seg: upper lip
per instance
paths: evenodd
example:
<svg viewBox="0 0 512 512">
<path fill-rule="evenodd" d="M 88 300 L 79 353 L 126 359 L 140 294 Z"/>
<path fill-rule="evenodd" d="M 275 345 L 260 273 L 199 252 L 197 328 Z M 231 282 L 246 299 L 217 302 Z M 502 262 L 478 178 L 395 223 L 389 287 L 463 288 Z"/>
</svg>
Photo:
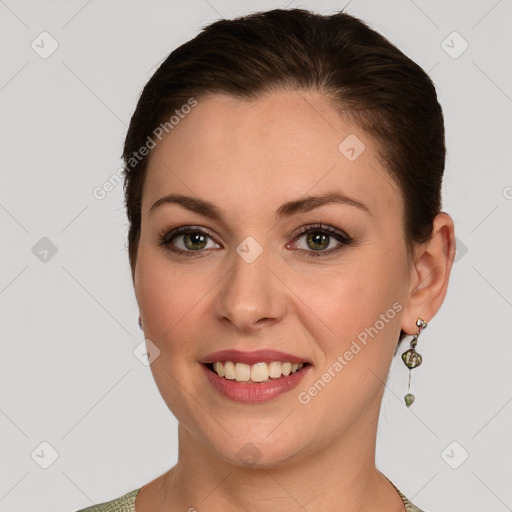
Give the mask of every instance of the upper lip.
<svg viewBox="0 0 512 512">
<path fill-rule="evenodd" d="M 203 358 L 200 362 L 204 364 L 208 364 L 216 362 L 222 362 L 226 361 L 239 362 L 247 364 L 255 364 L 261 362 L 267 362 L 276 361 L 296 363 L 310 363 L 307 359 L 287 353 L 270 349 L 259 350 L 250 352 L 232 349 L 228 349 L 212 353 Z"/>
</svg>

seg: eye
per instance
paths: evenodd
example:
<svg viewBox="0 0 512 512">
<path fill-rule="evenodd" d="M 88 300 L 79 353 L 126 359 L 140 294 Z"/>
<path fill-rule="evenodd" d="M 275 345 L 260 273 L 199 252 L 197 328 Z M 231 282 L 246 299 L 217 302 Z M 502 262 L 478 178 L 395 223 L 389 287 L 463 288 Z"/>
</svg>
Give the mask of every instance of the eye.
<svg viewBox="0 0 512 512">
<path fill-rule="evenodd" d="M 205 249 L 218 248 L 219 246 L 207 232 L 202 229 L 191 227 L 193 226 L 183 226 L 165 234 L 159 235 L 159 245 L 165 246 L 170 250 L 179 253 L 201 252 Z M 214 243 L 208 246 L 208 239 L 209 239 Z"/>
<path fill-rule="evenodd" d="M 318 224 L 311 226 L 307 226 L 301 229 L 294 239 L 293 243 L 286 246 L 288 248 L 294 248 L 299 250 L 307 257 L 318 257 L 327 256 L 335 252 L 352 243 L 353 239 L 343 232 L 333 227 Z M 183 226 L 170 231 L 164 230 L 158 235 L 158 244 L 175 253 L 187 256 L 198 256 L 203 254 L 208 249 L 221 248 L 221 245 L 216 242 L 211 234 L 201 228 L 190 226 Z M 297 242 L 304 238 L 305 247 L 297 247 Z M 333 243 L 338 240 L 338 244 Z"/>
<path fill-rule="evenodd" d="M 352 240 L 348 235 L 334 228 L 320 224 L 303 228 L 296 237 L 294 241 L 294 246 L 300 239 L 304 238 L 305 247 L 299 247 L 299 250 L 304 251 L 306 257 L 320 257 L 328 255 L 341 249 L 345 246 L 350 244 Z M 331 243 L 336 240 L 340 243 L 334 244 L 334 249 Z"/>
</svg>

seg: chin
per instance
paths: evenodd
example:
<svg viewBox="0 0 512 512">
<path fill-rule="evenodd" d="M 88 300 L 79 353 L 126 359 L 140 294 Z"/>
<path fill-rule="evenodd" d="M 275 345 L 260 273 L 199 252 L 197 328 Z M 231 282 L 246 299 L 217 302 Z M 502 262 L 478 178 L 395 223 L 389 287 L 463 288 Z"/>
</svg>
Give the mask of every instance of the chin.
<svg viewBox="0 0 512 512">
<path fill-rule="evenodd" d="M 274 422 L 273 427 L 259 430 L 253 429 L 244 429 L 240 432 L 234 432 L 232 437 L 226 436 L 221 440 L 208 440 L 213 451 L 223 459 L 233 465 L 241 467 L 250 467 L 256 469 L 266 469 L 285 464 L 299 456 L 301 449 L 301 440 L 292 432 L 283 429 L 281 433 L 271 432 L 278 422 Z"/>
</svg>

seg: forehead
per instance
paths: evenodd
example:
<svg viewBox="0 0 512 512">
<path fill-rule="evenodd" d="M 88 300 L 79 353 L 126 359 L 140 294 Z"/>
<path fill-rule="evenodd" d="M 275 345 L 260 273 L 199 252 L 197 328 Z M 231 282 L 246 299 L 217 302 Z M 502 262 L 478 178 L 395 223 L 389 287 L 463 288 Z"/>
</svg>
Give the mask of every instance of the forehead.
<svg viewBox="0 0 512 512">
<path fill-rule="evenodd" d="M 321 93 L 301 91 L 282 91 L 270 93 L 261 98 L 248 100 L 220 94 L 199 98 L 197 105 L 177 123 L 152 151 L 144 188 L 143 209 L 147 211 L 156 200 L 167 193 L 176 192 L 208 199 L 221 205 L 231 205 L 240 212 L 249 206 L 276 208 L 286 199 L 296 199 L 308 194 L 324 193 L 335 189 L 364 202 L 377 212 L 397 206 L 399 191 L 388 173 L 379 163 L 375 141 L 358 127 L 341 117 Z"/>
</svg>

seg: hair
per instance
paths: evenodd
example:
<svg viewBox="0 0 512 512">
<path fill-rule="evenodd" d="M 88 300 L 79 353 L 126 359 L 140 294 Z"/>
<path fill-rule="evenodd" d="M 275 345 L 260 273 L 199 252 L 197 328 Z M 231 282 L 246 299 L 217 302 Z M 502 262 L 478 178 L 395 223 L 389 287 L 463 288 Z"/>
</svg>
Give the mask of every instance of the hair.
<svg viewBox="0 0 512 512">
<path fill-rule="evenodd" d="M 374 139 L 379 159 L 401 192 L 404 204 L 403 232 L 409 258 L 415 245 L 427 242 L 432 236 L 433 222 L 441 207 L 441 191 L 446 151 L 442 109 L 438 102 L 434 85 L 423 69 L 404 54 L 387 39 L 359 19 L 341 11 L 330 15 L 321 15 L 302 9 L 275 9 L 226 20 L 219 20 L 203 28 L 199 34 L 170 53 L 144 87 L 130 122 L 123 148 L 125 202 L 129 223 L 128 248 L 132 279 L 134 275 L 141 225 L 141 206 L 143 189 L 150 152 L 142 150 L 157 132 L 158 126 L 169 126 L 169 116 L 195 99 L 218 93 L 241 99 L 254 100 L 274 91 L 316 91 L 323 93 L 337 111 L 352 121 Z M 401 330 L 398 345 L 407 334 Z"/>
</svg>

